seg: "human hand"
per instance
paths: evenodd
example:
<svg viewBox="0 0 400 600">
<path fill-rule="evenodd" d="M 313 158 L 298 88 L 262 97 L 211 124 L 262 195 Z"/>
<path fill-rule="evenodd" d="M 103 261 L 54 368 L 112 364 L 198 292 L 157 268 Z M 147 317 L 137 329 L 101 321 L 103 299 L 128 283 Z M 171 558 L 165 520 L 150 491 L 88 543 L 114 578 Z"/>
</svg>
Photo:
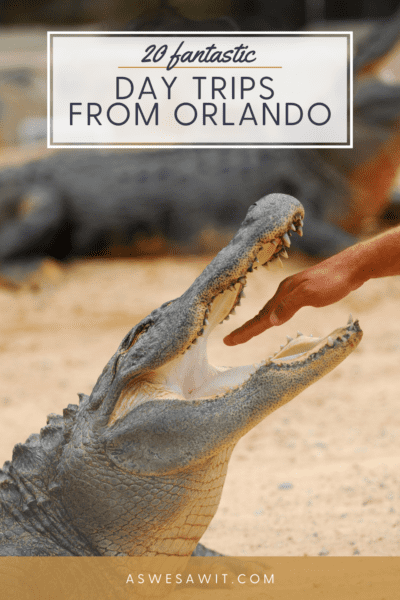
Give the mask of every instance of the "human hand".
<svg viewBox="0 0 400 600">
<path fill-rule="evenodd" d="M 244 343 L 253 337 L 260 334 L 271 327 L 281 325 L 287 321 L 303 306 L 323 307 L 338 301 L 346 296 L 351 291 L 361 286 L 364 280 L 356 279 L 337 254 L 337 256 L 328 259 L 317 265 L 287 278 L 281 282 L 274 296 L 270 299 L 257 316 L 253 318 L 224 338 L 224 343 L 229 346 Z"/>
</svg>

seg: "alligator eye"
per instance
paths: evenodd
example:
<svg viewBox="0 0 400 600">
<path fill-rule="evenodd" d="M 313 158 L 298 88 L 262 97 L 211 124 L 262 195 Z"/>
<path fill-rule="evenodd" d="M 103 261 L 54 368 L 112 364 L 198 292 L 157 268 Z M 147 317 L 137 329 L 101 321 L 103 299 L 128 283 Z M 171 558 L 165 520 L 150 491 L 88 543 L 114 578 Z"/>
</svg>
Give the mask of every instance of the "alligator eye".
<svg viewBox="0 0 400 600">
<path fill-rule="evenodd" d="M 129 332 L 122 341 L 121 346 L 120 354 L 127 352 L 150 327 L 153 323 L 153 321 L 148 321 L 143 323 L 137 327 L 134 331 Z"/>
<path fill-rule="evenodd" d="M 130 331 L 125 337 L 121 343 L 120 348 L 115 361 L 112 368 L 112 378 L 114 378 L 116 374 L 120 358 L 129 351 L 129 350 L 148 329 L 153 325 L 153 321 L 146 321 L 138 326 L 134 331 Z"/>
</svg>

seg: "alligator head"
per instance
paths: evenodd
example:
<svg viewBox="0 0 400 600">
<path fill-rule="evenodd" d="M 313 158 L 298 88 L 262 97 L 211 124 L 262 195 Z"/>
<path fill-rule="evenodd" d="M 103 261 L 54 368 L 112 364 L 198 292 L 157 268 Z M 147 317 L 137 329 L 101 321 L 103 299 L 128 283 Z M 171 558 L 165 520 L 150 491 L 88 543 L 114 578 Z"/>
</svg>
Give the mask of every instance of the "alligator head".
<svg viewBox="0 0 400 600">
<path fill-rule="evenodd" d="M 235 237 L 215 258 L 182 296 L 163 305 L 154 311 L 131 330 L 105 368 L 90 396 L 82 396 L 79 408 L 68 412 L 68 426 L 64 428 L 64 441 L 55 461 L 52 491 L 82 540 L 87 540 L 85 553 L 143 555 L 190 555 L 217 509 L 231 453 L 238 440 L 266 416 L 334 368 L 358 345 L 362 334 L 357 322 L 338 329 L 325 338 L 317 339 L 300 335 L 272 357 L 254 365 L 232 368 L 211 366 L 207 360 L 207 339 L 212 330 L 231 313 L 241 301 L 248 276 L 257 267 L 279 258 L 290 244 L 290 233 L 302 233 L 303 207 L 294 197 L 276 194 L 262 199 L 252 206 Z"/>
</svg>

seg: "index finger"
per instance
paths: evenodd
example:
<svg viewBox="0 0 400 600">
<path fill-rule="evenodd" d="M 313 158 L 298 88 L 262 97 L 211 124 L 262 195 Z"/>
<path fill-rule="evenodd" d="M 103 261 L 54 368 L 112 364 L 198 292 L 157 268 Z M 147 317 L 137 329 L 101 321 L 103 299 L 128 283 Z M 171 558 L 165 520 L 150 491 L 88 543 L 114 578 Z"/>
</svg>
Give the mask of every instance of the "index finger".
<svg viewBox="0 0 400 600">
<path fill-rule="evenodd" d="M 262 333 L 271 327 L 281 325 L 290 319 L 303 305 L 298 294 L 293 290 L 292 292 L 285 294 L 285 285 L 282 290 L 278 289 L 274 297 L 270 299 L 257 315 L 232 332 L 227 336 L 223 340 L 226 345 L 231 346 L 247 342 L 253 337 Z"/>
<path fill-rule="evenodd" d="M 272 307 L 274 298 L 272 298 L 257 315 L 232 332 L 227 336 L 223 340 L 226 345 L 232 346 L 246 342 L 256 335 L 258 335 L 267 329 L 275 325 L 271 318 L 274 313 Z"/>
</svg>

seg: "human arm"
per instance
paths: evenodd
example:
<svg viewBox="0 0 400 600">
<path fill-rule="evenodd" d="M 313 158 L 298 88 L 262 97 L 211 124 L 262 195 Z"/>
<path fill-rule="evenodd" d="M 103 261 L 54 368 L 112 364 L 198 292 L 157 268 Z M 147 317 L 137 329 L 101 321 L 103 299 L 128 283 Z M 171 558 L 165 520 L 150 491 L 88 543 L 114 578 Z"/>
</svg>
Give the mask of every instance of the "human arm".
<svg viewBox="0 0 400 600">
<path fill-rule="evenodd" d="M 224 338 L 225 344 L 230 346 L 243 343 L 273 326 L 281 325 L 287 321 L 303 306 L 323 307 L 339 301 L 352 291 L 358 288 L 369 279 L 394 275 L 400 275 L 400 227 L 396 227 L 374 238 L 356 244 L 314 266 L 287 278 L 281 282 L 275 294 L 256 316 Z"/>
</svg>

